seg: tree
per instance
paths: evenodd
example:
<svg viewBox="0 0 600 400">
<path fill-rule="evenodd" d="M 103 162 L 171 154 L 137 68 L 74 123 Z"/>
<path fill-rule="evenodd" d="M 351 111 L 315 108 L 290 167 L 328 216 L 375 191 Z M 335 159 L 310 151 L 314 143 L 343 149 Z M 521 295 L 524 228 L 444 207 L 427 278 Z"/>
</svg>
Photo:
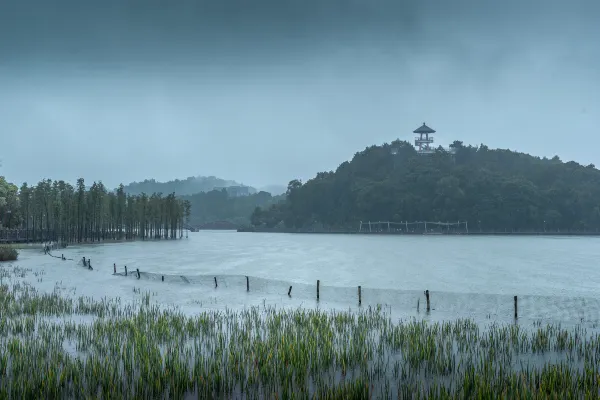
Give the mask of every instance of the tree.
<svg viewBox="0 0 600 400">
<path fill-rule="evenodd" d="M 13 227 L 15 223 L 20 217 L 19 213 L 20 211 L 19 200 L 17 195 L 18 191 L 18 187 L 11 183 L 7 182 L 3 176 L 0 176 L 0 226 L 5 226 L 9 228 Z"/>
<path fill-rule="evenodd" d="M 185 215 L 186 223 L 195 226 L 221 221 L 225 221 L 233 223 L 237 225 L 246 225 L 250 223 L 250 216 L 256 207 L 267 208 L 271 205 L 284 200 L 285 196 L 273 196 L 269 193 L 262 191 L 258 193 L 246 196 L 233 196 L 224 190 L 213 190 L 213 191 L 198 193 L 191 196 L 183 196 L 179 199 L 189 203 L 186 216 Z"/>
<path fill-rule="evenodd" d="M 25 182 L 20 189 L 0 178 L 0 216 L 10 215 L 10 218 L 4 218 L 12 227 L 26 229 L 29 240 L 53 240 L 65 242 L 84 242 L 105 240 L 144 239 L 148 237 L 163 238 L 176 238 L 176 233 L 182 229 L 185 202 L 177 198 L 172 194 L 166 198 L 156 195 L 151 195 L 152 203 L 146 194 L 138 196 L 126 195 L 122 185 L 114 192 L 108 192 L 102 182 L 95 182 L 87 189 L 83 179 L 78 179 L 75 187 L 63 181 L 42 180 L 35 186 L 30 187 Z M 191 213 L 191 205 L 187 205 L 187 214 Z"/>
<path fill-rule="evenodd" d="M 540 231 L 546 229 L 565 231 L 600 230 L 600 172 L 592 165 L 582 166 L 575 162 L 563 163 L 557 155 L 550 160 L 502 149 L 491 149 L 483 144 L 477 147 L 467 146 L 458 140 L 452 143 L 453 152 L 439 150 L 428 156 L 419 155 L 408 142 L 395 141 L 391 145 L 371 146 L 356 154 L 350 162 L 343 162 L 336 171 L 322 172 L 306 182 L 293 180 L 289 183 L 285 200 L 278 204 L 249 211 L 253 225 L 275 225 L 283 223 L 290 228 L 309 228 L 321 225 L 334 228 L 357 227 L 360 221 L 467 221 L 470 226 L 479 226 L 486 230 L 519 231 Z"/>
</svg>

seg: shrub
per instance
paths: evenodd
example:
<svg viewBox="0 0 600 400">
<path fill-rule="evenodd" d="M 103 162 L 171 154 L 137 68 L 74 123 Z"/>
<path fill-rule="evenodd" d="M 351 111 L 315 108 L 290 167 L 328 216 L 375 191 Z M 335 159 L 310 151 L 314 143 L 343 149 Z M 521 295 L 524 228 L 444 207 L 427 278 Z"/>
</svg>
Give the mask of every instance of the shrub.
<svg viewBox="0 0 600 400">
<path fill-rule="evenodd" d="M 17 260 L 18 256 L 18 252 L 14 247 L 6 245 L 1 245 L 0 248 L 0 262 L 5 261 L 12 261 Z"/>
</svg>

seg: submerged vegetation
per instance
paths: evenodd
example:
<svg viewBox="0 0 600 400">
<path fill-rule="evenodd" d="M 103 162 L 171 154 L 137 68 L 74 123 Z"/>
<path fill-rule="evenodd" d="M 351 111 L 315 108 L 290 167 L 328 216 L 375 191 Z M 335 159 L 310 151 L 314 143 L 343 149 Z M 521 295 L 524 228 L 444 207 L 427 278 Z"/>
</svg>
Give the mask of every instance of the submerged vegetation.
<svg viewBox="0 0 600 400">
<path fill-rule="evenodd" d="M 78 179 L 75 187 L 63 181 L 52 181 L 48 179 L 40 182 L 35 186 L 29 187 L 25 182 L 18 191 L 15 185 L 9 185 L 5 195 L 0 203 L 0 216 L 5 215 L 3 223 L 4 228 L 25 230 L 26 239 L 31 241 L 50 240 L 66 242 L 158 238 L 176 238 L 190 214 L 190 203 L 177 198 L 173 193 L 163 197 L 163 193 L 132 195 L 126 194 L 122 185 L 115 191 L 110 191 L 100 182 L 95 182 L 87 189 L 83 179 Z"/>
<path fill-rule="evenodd" d="M 118 299 L 70 298 L 58 284 L 53 294 L 40 294 L 22 279 L 29 272 L 16 267 L 0 267 L 2 282 L 0 289 L 0 377 L 0 398 L 63 398 L 67 397 L 136 398 L 181 398 L 185 396 L 200 398 L 326 398 L 335 399 L 401 398 L 597 398 L 600 386 L 600 334 L 588 332 L 580 327 L 569 329 L 553 326 L 490 325 L 484 328 L 469 320 L 439 323 L 414 320 L 394 322 L 380 309 L 366 308 L 358 313 L 338 313 L 304 309 L 286 310 L 264 307 L 239 311 L 205 311 L 195 316 L 188 316 L 174 308 L 164 309 L 154 304 L 151 293 L 139 293 L 134 303 L 126 303 Z"/>
<path fill-rule="evenodd" d="M 12 261 L 17 260 L 18 256 L 18 251 L 14 247 L 6 245 L 0 245 L 0 262 L 5 261 Z"/>
<path fill-rule="evenodd" d="M 546 159 L 507 150 L 490 149 L 486 146 L 467 146 L 458 141 L 452 143 L 453 153 L 438 149 L 434 154 L 423 156 L 418 154 L 413 146 L 406 142 L 397 141 L 383 146 L 373 146 L 355 154 L 351 162 L 343 162 L 335 172 L 323 172 L 304 183 L 294 180 L 289 183 L 286 202 L 256 209 L 251 218 L 253 226 L 271 228 L 283 225 L 289 229 L 317 229 L 321 227 L 357 229 L 361 221 L 437 221 L 446 222 L 467 221 L 470 231 L 598 232 L 600 228 L 600 171 L 592 164 L 584 166 L 572 161 L 564 163 L 557 157 Z"/>
</svg>

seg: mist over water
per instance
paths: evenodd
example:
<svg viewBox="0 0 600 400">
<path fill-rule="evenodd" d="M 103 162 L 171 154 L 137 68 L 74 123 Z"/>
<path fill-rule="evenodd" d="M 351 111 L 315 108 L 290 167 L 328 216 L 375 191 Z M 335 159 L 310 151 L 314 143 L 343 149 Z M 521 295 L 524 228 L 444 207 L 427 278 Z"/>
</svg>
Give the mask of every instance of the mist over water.
<svg viewBox="0 0 600 400">
<path fill-rule="evenodd" d="M 54 252 L 76 261 L 64 261 L 44 255 L 40 250 L 24 250 L 15 264 L 45 274 L 27 278 L 36 286 L 50 292 L 56 285 L 76 295 L 103 297 L 120 297 L 126 301 L 138 299 L 146 292 L 153 293 L 152 301 L 180 307 L 186 313 L 197 313 L 207 309 L 240 309 L 252 306 L 303 307 L 342 310 L 358 309 L 357 285 L 362 287 L 362 308 L 380 304 L 398 318 L 426 318 L 434 320 L 472 318 L 479 322 L 513 321 L 513 295 L 519 296 L 519 322 L 538 321 L 596 325 L 600 319 L 600 298 L 595 282 L 600 281 L 600 272 L 595 266 L 600 253 L 596 237 L 457 237 L 267 234 L 243 234 L 232 232 L 204 231 L 190 234 L 188 239 L 168 241 L 76 246 Z M 432 310 L 428 316 L 425 312 L 424 289 L 430 290 Z M 92 260 L 93 272 L 83 267 L 80 259 L 84 256 Z M 117 273 L 122 274 L 127 264 L 129 276 L 113 275 L 113 263 L 117 263 Z M 316 280 L 320 280 L 320 302 L 316 301 Z M 249 276 L 249 291 L 246 290 L 245 276 Z M 135 269 L 141 272 L 139 280 Z M 293 287 L 288 298 L 289 285 Z"/>
</svg>

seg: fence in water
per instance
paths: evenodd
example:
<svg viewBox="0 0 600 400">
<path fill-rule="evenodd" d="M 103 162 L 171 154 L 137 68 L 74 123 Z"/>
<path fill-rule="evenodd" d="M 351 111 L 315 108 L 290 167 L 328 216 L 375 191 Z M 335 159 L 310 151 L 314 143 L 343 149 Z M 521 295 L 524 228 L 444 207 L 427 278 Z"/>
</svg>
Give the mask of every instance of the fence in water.
<svg viewBox="0 0 600 400">
<path fill-rule="evenodd" d="M 516 319 L 521 320 L 579 324 L 584 323 L 594 328 L 600 323 L 600 298 L 502 294 L 461 293 L 429 291 L 425 288 L 418 290 L 396 290 L 361 287 L 340 287 L 317 279 L 314 284 L 291 282 L 242 275 L 185 275 L 163 274 L 134 270 L 127 271 L 127 278 L 169 284 L 195 285 L 203 293 L 210 291 L 225 291 L 233 296 L 245 293 L 249 296 L 257 296 L 274 300 L 282 305 L 301 302 L 306 306 L 331 307 L 341 309 L 355 309 L 381 306 L 395 316 L 408 317 L 426 314 L 434 319 L 471 318 L 475 320 L 512 321 Z M 122 270 L 114 274 L 124 277 L 126 273 Z"/>
</svg>

